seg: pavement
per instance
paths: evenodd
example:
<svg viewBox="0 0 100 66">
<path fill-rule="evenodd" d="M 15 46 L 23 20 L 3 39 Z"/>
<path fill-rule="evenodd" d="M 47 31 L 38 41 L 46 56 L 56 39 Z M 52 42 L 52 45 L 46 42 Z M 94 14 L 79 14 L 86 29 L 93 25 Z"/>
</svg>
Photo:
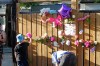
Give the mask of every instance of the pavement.
<svg viewBox="0 0 100 66">
<path fill-rule="evenodd" d="M 15 66 L 13 65 L 12 56 L 12 48 L 8 47 L 4 47 L 3 50 L 3 54 L 2 65 L 0 66 Z"/>
</svg>

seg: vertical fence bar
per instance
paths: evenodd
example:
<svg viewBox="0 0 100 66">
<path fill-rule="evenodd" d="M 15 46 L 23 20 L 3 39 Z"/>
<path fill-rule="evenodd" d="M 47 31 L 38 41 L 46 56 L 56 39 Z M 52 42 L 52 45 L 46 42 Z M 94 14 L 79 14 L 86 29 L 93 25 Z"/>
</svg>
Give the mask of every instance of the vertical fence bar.
<svg viewBox="0 0 100 66">
<path fill-rule="evenodd" d="M 23 20 L 22 25 L 23 29 L 22 27 L 23 31 L 23 35 L 26 35 L 27 31 L 26 33 L 27 30 L 26 27 L 26 19 L 27 21 L 26 15 L 28 14 L 23 14 Z"/>
<path fill-rule="evenodd" d="M 74 13 L 77 17 L 77 10 L 78 0 L 71 0 L 71 4 L 72 12 L 72 16 Z M 76 40 L 74 36 L 71 36 L 71 46 L 70 50 L 73 51 L 77 56 L 77 52 L 76 54 L 77 51 L 77 48 L 74 44 L 75 39 Z M 74 23 L 75 25 L 77 24 L 75 23 Z M 75 20 L 76 20 L 76 19 L 75 18 Z M 77 29 L 76 28 L 76 30 L 77 30 Z M 77 31 L 76 32 L 77 34 Z"/>
<path fill-rule="evenodd" d="M 77 20 L 79 16 L 74 16 L 77 18 L 73 21 L 75 21 L 76 27 L 76 34 L 78 37 L 77 41 L 78 39 L 79 41 L 79 22 L 77 22 Z M 77 47 L 76 45 L 76 51 L 77 61 L 78 63 L 78 59 L 79 57 L 79 52 L 78 54 L 80 47 L 81 46 Z M 79 15 L 77 12 L 75 15 Z M 78 66 L 78 64 L 79 63 L 75 64 Z M 76 41 L 76 38 L 75 39 Z M 81 63 L 81 62 L 80 61 L 80 63 Z"/>
<path fill-rule="evenodd" d="M 97 27 L 96 16 L 96 12 L 95 14 L 95 41 L 97 41 L 97 32 L 96 25 Z M 95 66 L 96 66 L 96 48 L 95 50 Z M 97 49 L 97 46 L 96 47 Z"/>
<path fill-rule="evenodd" d="M 84 40 L 84 28 L 83 24 L 84 26 L 84 21 L 78 21 L 78 19 L 83 17 L 83 13 L 78 13 L 77 16 L 78 14 L 76 22 L 77 32 L 78 37 L 79 36 L 78 40 Z M 84 61 L 83 63 L 84 59 L 84 47 L 82 47 L 82 43 L 80 43 L 80 44 L 77 48 L 76 53 L 77 51 L 77 63 L 78 61 L 77 66 L 84 66 Z M 83 30 L 83 33 L 81 34 L 79 34 L 80 30 Z"/>
<path fill-rule="evenodd" d="M 48 42 L 46 42 L 46 50 L 47 48 L 46 53 L 47 51 L 46 55 L 47 59 L 46 57 L 46 66 L 48 66 Z M 48 36 L 48 21 L 46 24 L 46 32 Z M 46 18 L 47 18 L 47 17 L 46 16 Z"/>
<path fill-rule="evenodd" d="M 51 44 L 52 50 L 52 54 L 54 52 L 53 43 Z M 52 37 L 53 35 L 53 27 L 52 28 Z M 51 25 L 53 26 L 53 24 Z M 52 14 L 52 16 L 53 16 L 53 15 Z"/>
<path fill-rule="evenodd" d="M 51 57 L 52 51 L 52 46 L 50 41 L 46 43 L 49 43 L 47 44 L 48 48 L 48 65 L 46 66 L 52 66 L 52 61 Z M 48 30 L 47 33 L 48 37 L 52 36 L 52 24 L 49 23 L 49 21 L 47 22 L 48 28 L 47 26 Z"/>
<path fill-rule="evenodd" d="M 95 16 L 96 18 L 95 13 L 90 13 L 90 40 L 95 41 L 96 39 L 95 40 L 96 34 L 95 33 L 96 29 L 95 31 L 96 27 L 95 29 L 96 25 L 95 27 L 95 20 L 96 22 L 95 18 Z M 95 66 L 95 51 L 93 52 L 90 51 L 90 62 L 90 66 Z M 93 48 L 91 46 L 90 50 Z"/>
<path fill-rule="evenodd" d="M 33 66 L 32 63 L 33 61 L 32 50 L 32 42 L 30 46 L 31 46 L 30 48 L 31 48 L 30 52 L 31 50 L 31 66 Z M 30 15 L 31 15 L 31 32 L 30 32 L 32 35 L 32 21 L 33 23 L 32 18 L 32 11 Z"/>
<path fill-rule="evenodd" d="M 38 66 L 36 65 L 37 61 L 36 63 L 37 57 L 37 51 L 36 47 L 37 49 L 36 42 L 34 40 L 36 36 L 36 14 L 34 14 L 36 13 L 32 14 L 32 66 Z"/>
<path fill-rule="evenodd" d="M 89 27 L 89 42 L 90 40 L 90 17 L 87 19 L 89 19 L 89 23 L 88 21 Z M 89 66 L 90 66 L 90 46 L 89 48 Z M 89 14 L 90 16 L 90 13 Z"/>
<path fill-rule="evenodd" d="M 44 45 L 40 42 L 36 43 L 38 44 L 37 47 L 38 59 L 38 66 L 41 66 L 42 62 L 41 60 L 42 56 L 41 50 L 44 51 L 41 49 L 41 45 Z M 37 12 L 37 36 L 39 37 L 40 36 L 41 38 L 41 22 L 40 19 L 39 21 L 40 17 Z M 43 49 L 44 49 L 44 48 L 43 47 Z M 45 56 L 44 57 L 45 59 Z"/>
<path fill-rule="evenodd" d="M 100 61 L 99 63 L 100 57 L 99 59 L 100 55 L 100 51 L 99 53 L 100 49 L 99 46 L 100 48 L 100 13 L 96 13 L 96 41 L 98 42 L 96 48 L 96 53 L 95 51 L 96 55 L 96 62 L 95 60 L 96 64 L 94 65 L 99 66 L 100 65 Z"/>
<path fill-rule="evenodd" d="M 38 66 L 38 56 L 37 49 L 38 51 L 37 47 L 38 43 L 36 41 L 36 60 L 37 58 L 36 62 L 36 66 Z M 37 36 L 37 12 L 36 14 L 36 38 Z"/>
<path fill-rule="evenodd" d="M 85 32 L 84 37 L 85 41 L 89 41 L 89 22 L 87 22 L 86 18 L 84 21 L 84 34 Z M 89 66 L 89 47 L 85 47 L 85 51 L 83 52 L 85 52 L 84 57 L 84 64 L 85 66 Z M 89 13 L 84 13 L 84 17 L 85 16 L 89 15 Z"/>
<path fill-rule="evenodd" d="M 41 45 L 41 66 L 42 66 L 42 62 L 43 58 L 42 53 L 43 52 L 42 49 L 42 42 Z M 42 31 L 42 27 L 43 25 L 41 20 L 41 37 L 43 35 Z M 42 16 L 41 17 L 42 19 Z"/>
<path fill-rule="evenodd" d="M 84 57 L 85 59 L 84 54 L 85 54 L 84 51 L 84 47 L 82 47 L 82 66 L 84 66 Z M 85 40 L 84 34 L 85 36 L 84 25 L 84 19 L 83 21 L 83 40 Z M 83 16 L 84 18 L 84 13 Z"/>
<path fill-rule="evenodd" d="M 99 46 L 100 48 L 100 13 L 96 13 L 96 39 L 98 43 L 96 47 L 96 66 L 99 66 L 100 64 L 99 59 L 100 61 L 100 51 L 99 53 L 100 49 Z"/>
<path fill-rule="evenodd" d="M 57 26 L 59 25 L 56 26 L 53 28 L 54 32 L 55 41 L 59 44 L 57 41 Z M 54 18 L 58 18 L 58 14 L 54 14 L 53 18 L 54 16 Z M 55 51 L 59 50 L 58 49 L 58 46 L 54 46 Z M 61 45 L 61 44 L 60 43 L 60 45 Z"/>
<path fill-rule="evenodd" d="M 23 13 L 21 19 L 22 17 L 22 35 L 23 33 Z"/>
<path fill-rule="evenodd" d="M 27 13 L 26 16 L 26 34 L 28 32 L 27 29 Z"/>
</svg>

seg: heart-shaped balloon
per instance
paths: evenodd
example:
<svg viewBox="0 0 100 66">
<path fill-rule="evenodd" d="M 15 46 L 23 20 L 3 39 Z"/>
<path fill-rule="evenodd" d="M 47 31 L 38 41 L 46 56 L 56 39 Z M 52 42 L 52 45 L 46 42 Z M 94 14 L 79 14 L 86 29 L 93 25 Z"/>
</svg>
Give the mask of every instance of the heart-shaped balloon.
<svg viewBox="0 0 100 66">
<path fill-rule="evenodd" d="M 59 26 L 61 27 L 62 25 L 61 21 L 62 19 L 60 15 L 59 14 L 56 18 L 52 17 L 48 18 L 49 19 L 45 20 L 51 23 L 53 23 L 54 26 L 52 27 Z"/>
</svg>

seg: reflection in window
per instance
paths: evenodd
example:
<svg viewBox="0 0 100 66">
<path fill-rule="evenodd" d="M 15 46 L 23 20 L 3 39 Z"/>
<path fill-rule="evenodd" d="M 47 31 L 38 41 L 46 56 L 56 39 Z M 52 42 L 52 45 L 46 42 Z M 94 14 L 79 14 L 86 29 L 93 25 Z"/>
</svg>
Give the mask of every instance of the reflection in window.
<svg viewBox="0 0 100 66">
<path fill-rule="evenodd" d="M 2 26 L 2 30 L 5 30 L 5 24 L 6 26 L 5 22 L 6 24 L 5 20 L 5 16 L 0 16 L 0 22 Z"/>
<path fill-rule="evenodd" d="M 100 3 L 100 0 L 82 0 L 79 2 L 84 3 Z"/>
</svg>

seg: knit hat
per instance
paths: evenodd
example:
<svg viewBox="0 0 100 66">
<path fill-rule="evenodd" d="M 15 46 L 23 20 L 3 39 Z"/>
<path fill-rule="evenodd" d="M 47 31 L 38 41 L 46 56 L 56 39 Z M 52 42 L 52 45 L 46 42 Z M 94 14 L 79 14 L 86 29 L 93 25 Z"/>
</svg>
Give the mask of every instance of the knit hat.
<svg viewBox="0 0 100 66">
<path fill-rule="evenodd" d="M 21 34 L 19 34 L 16 36 L 17 42 L 22 42 L 24 40 L 24 36 Z"/>
</svg>

